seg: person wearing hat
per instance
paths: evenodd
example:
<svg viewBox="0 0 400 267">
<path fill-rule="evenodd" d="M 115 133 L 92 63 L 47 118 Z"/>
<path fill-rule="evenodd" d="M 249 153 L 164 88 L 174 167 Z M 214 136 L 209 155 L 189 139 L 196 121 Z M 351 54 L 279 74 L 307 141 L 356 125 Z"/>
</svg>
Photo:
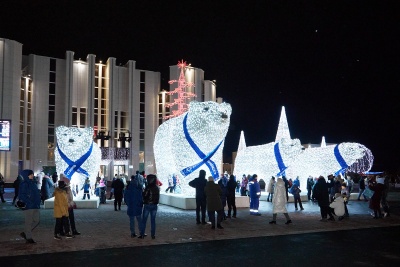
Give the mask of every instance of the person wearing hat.
<svg viewBox="0 0 400 267">
<path fill-rule="evenodd" d="M 58 187 L 55 188 L 54 195 L 54 217 L 56 218 L 56 222 L 54 234 L 54 239 L 61 240 L 61 233 L 65 233 L 67 238 L 71 238 L 75 237 L 71 234 L 68 216 L 69 216 L 68 209 L 68 199 L 66 189 L 66 183 L 60 180 L 58 183 Z"/>
<path fill-rule="evenodd" d="M 36 183 L 34 179 L 34 175 L 33 171 L 29 169 L 24 169 L 21 173 L 23 180 L 20 185 L 18 198 L 21 202 L 25 204 L 24 207 L 25 227 L 24 231 L 19 235 L 26 240 L 26 243 L 34 244 L 35 242 L 32 237 L 32 231 L 39 225 L 40 219 L 40 207 L 41 199 L 40 192 L 37 187 Z"/>
<path fill-rule="evenodd" d="M 345 211 L 345 205 L 344 200 L 341 194 L 340 193 L 336 193 L 334 197 L 334 199 L 329 205 L 329 206 L 333 211 L 334 214 L 339 217 L 338 220 L 340 221 L 344 219 Z"/>
</svg>

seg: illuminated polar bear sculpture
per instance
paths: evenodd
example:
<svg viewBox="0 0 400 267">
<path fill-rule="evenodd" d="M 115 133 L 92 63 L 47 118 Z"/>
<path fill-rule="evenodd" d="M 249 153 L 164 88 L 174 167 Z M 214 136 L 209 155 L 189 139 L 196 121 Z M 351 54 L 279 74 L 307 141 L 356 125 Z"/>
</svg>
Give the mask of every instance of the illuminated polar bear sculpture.
<svg viewBox="0 0 400 267">
<path fill-rule="evenodd" d="M 243 146 L 239 149 L 235 162 L 234 174 L 238 177 L 242 177 L 242 175 L 254 174 L 258 174 L 258 180 L 263 179 L 267 182 L 273 176 L 281 176 L 289 165 L 301 154 L 303 148 L 299 139 L 293 139 L 283 138 L 278 142 L 272 142 L 267 144 L 247 147 Z"/>
<path fill-rule="evenodd" d="M 230 118 L 232 111 L 230 104 L 226 103 L 219 104 L 213 101 L 203 102 L 192 101 L 189 105 L 189 109 L 186 113 L 162 123 L 157 130 L 154 143 L 154 153 L 158 179 L 162 181 L 164 185 L 168 185 L 168 177 L 173 174 L 179 175 L 183 193 L 188 194 L 192 194 L 193 190 L 188 187 L 187 182 L 197 177 L 201 169 L 206 170 L 206 175 L 218 178 L 221 172 L 222 154 L 225 137 L 229 128 Z"/>
<path fill-rule="evenodd" d="M 93 128 L 78 128 L 62 126 L 56 127 L 57 146 L 55 150 L 56 169 L 59 174 L 64 173 L 65 176 L 71 180 L 71 183 L 79 186 L 82 185 L 86 178 L 88 176 L 93 186 L 95 183 L 101 160 L 101 151 L 97 144 L 93 142 Z"/>
<path fill-rule="evenodd" d="M 309 148 L 304 151 L 288 168 L 286 171 L 287 177 L 294 177 L 299 176 L 301 182 L 301 186 L 305 189 L 307 177 L 311 176 L 314 177 L 322 176 L 326 177 L 331 174 L 336 175 L 347 169 L 358 160 L 363 158 L 366 154 L 371 152 L 364 146 L 356 143 L 345 142 L 335 145 L 330 145 L 325 147 Z M 366 172 L 373 166 L 371 161 L 370 166 L 366 166 Z"/>
</svg>

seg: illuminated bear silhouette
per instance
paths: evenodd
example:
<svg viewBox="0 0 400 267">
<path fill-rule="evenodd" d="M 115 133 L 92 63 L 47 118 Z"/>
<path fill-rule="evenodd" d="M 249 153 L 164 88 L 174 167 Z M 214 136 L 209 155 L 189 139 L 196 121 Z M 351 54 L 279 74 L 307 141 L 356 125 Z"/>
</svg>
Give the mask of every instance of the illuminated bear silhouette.
<svg viewBox="0 0 400 267">
<path fill-rule="evenodd" d="M 262 145 L 245 147 L 245 145 L 239 145 L 240 147 L 235 162 L 234 174 L 238 177 L 242 177 L 243 173 L 247 176 L 249 174 L 257 174 L 259 179 L 264 179 L 264 181 L 268 181 L 273 176 L 282 176 L 287 167 L 302 153 L 302 146 L 299 139 L 291 139 L 283 138 L 278 142 L 273 142 Z"/>
<path fill-rule="evenodd" d="M 183 193 L 189 193 L 187 182 L 198 176 L 200 169 L 205 170 L 207 176 L 219 177 L 221 172 L 222 154 L 224 144 L 224 140 L 228 130 L 230 121 L 230 117 L 232 110 L 230 104 L 224 103 L 219 104 L 211 101 L 205 102 L 191 101 L 188 112 L 162 123 L 157 130 L 155 137 L 154 148 L 154 154 L 158 178 L 166 185 L 168 184 L 168 177 L 173 174 L 178 174 L 181 179 Z"/>
<path fill-rule="evenodd" d="M 72 184 L 82 185 L 86 178 L 89 177 L 92 185 L 94 186 L 99 169 L 101 158 L 101 152 L 98 146 L 93 140 L 93 128 L 78 128 L 72 127 L 60 126 L 56 128 L 57 146 L 55 150 L 56 169 L 59 174 L 63 173 L 66 177 L 70 179 Z"/>
</svg>

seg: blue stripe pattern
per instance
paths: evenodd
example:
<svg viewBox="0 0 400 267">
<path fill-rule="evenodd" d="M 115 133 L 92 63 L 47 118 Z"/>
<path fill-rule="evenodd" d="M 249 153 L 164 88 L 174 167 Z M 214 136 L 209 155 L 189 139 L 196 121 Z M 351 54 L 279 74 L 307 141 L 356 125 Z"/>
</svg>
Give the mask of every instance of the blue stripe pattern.
<svg viewBox="0 0 400 267">
<path fill-rule="evenodd" d="M 93 147 L 93 141 L 88 151 L 80 158 L 77 161 L 73 161 L 66 156 L 61 150 L 57 143 L 57 148 L 59 153 L 61 157 L 68 165 L 68 166 L 64 172 L 64 174 L 67 178 L 71 180 L 72 177 L 75 172 L 81 173 L 87 177 L 89 177 L 89 175 L 87 171 L 80 167 L 82 166 L 82 165 L 87 159 L 90 155 L 92 151 Z"/>
<path fill-rule="evenodd" d="M 282 158 L 279 147 L 279 143 L 276 143 L 274 146 L 274 152 L 275 156 L 280 172 L 277 173 L 277 176 L 281 176 L 285 174 L 285 171 L 287 167 L 285 165 Z"/>
<path fill-rule="evenodd" d="M 334 154 L 337 161 L 341 167 L 336 173 L 335 171 L 335 175 L 345 172 L 343 171 L 349 167 L 342 156 L 341 155 L 338 146 L 340 145 L 336 145 L 334 149 Z"/>
<path fill-rule="evenodd" d="M 190 135 L 187 128 L 187 118 L 188 114 L 186 114 L 183 121 L 183 128 L 186 139 L 190 145 L 196 153 L 201 159 L 201 161 L 191 166 L 187 167 L 180 171 L 183 176 L 186 176 L 190 174 L 204 164 L 206 164 L 210 171 L 212 176 L 215 178 L 213 179 L 219 178 L 219 174 L 218 169 L 215 163 L 211 159 L 211 158 L 216 152 L 220 146 L 223 142 L 223 140 L 207 155 L 203 153 L 190 136 Z"/>
</svg>

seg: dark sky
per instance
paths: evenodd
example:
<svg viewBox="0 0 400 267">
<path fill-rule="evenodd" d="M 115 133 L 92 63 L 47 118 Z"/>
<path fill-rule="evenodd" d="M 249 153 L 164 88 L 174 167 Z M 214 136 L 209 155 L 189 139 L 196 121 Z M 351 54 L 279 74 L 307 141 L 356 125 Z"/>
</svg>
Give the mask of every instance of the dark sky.
<svg viewBox="0 0 400 267">
<path fill-rule="evenodd" d="M 24 44 L 23 53 L 65 58 L 65 50 L 75 51 L 75 58 L 86 58 L 88 53 L 96 54 L 98 60 L 114 57 L 122 64 L 131 59 L 137 61 L 137 68 L 162 72 L 162 88 L 168 88 L 169 67 L 182 59 L 205 71 L 205 79 L 217 81 L 217 95 L 232 105 L 231 126 L 226 139 L 224 153 L 228 156 L 237 149 L 240 131 L 244 131 L 247 145 L 258 145 L 274 141 L 282 105 L 285 106 L 292 138 L 298 138 L 304 143 L 320 143 L 323 135 L 328 143 L 357 142 L 369 147 L 376 158 L 373 170 L 400 170 L 399 114 L 400 56 L 400 11 L 398 1 L 295 1 L 216 1 L 57 1 L 4 1 L 0 2 L 0 37 L 16 40 Z"/>
</svg>

